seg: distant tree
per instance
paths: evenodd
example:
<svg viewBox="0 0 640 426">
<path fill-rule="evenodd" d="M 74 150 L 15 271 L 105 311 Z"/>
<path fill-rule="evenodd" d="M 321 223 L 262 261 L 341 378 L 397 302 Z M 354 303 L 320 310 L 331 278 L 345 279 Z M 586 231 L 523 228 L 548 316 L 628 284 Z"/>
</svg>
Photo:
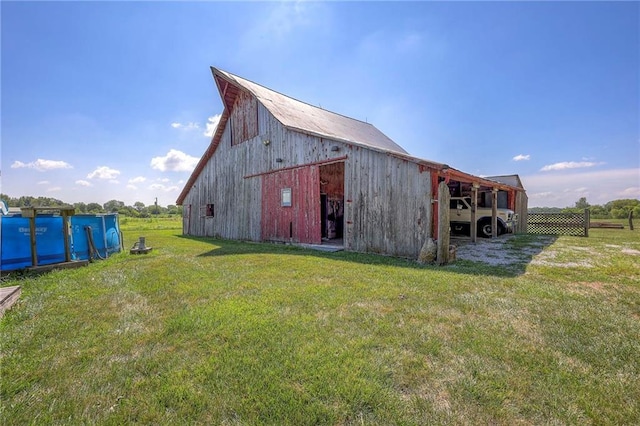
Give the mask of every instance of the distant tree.
<svg viewBox="0 0 640 426">
<path fill-rule="evenodd" d="M 587 201 L 586 197 L 581 197 L 575 204 L 575 208 L 580 209 L 586 209 L 590 207 L 590 205 Z"/>
<path fill-rule="evenodd" d="M 182 215 L 182 206 L 169 205 L 167 206 L 168 214 L 171 215 Z"/>
<path fill-rule="evenodd" d="M 93 202 L 89 203 L 88 202 L 86 209 L 88 213 L 101 213 L 103 212 L 103 208 L 100 204 Z"/>
<path fill-rule="evenodd" d="M 613 218 L 623 219 L 628 217 L 629 212 L 633 211 L 634 216 L 637 217 L 640 215 L 640 200 L 636 199 L 621 199 L 619 200 L 611 201 L 605 205 L 610 211 L 610 216 Z"/>
<path fill-rule="evenodd" d="M 563 209 L 556 207 L 530 207 L 532 208 L 528 208 L 528 212 L 531 213 L 560 213 Z"/>
<path fill-rule="evenodd" d="M 134 204 L 135 209 L 139 212 L 141 212 L 144 208 L 145 210 L 145 204 L 143 202 L 137 201 Z"/>
<path fill-rule="evenodd" d="M 604 206 L 598 205 L 592 205 L 590 208 L 590 217 L 596 219 L 604 219 L 609 218 L 609 212 Z"/>
<path fill-rule="evenodd" d="M 116 200 L 111 200 L 109 201 L 103 205 L 103 207 L 105 211 L 110 213 L 117 212 L 121 209 L 125 208 L 126 207 L 124 203 L 124 202 Z"/>
<path fill-rule="evenodd" d="M 87 213 L 87 204 L 83 202 L 78 202 L 73 205 L 76 210 L 77 213 Z"/>
</svg>

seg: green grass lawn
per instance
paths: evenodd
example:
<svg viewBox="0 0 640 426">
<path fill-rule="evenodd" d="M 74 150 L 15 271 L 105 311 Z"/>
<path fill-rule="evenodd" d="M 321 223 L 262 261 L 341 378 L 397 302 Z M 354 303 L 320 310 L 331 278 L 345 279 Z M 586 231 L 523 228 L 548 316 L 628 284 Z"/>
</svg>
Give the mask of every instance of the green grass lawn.
<svg viewBox="0 0 640 426">
<path fill-rule="evenodd" d="M 369 424 L 640 424 L 640 231 L 591 229 L 589 238 L 559 237 L 533 253 L 529 262 L 515 269 L 462 260 L 446 267 L 422 266 L 400 259 L 352 253 L 323 253 L 286 246 L 181 237 L 180 222 L 160 219 L 126 220 L 123 224 L 126 252 L 83 268 L 4 280 L 3 285 L 23 285 L 21 300 L 1 319 L 0 424 L 237 424 L 242 425 Z M 149 255 L 128 255 L 128 249 L 140 235 L 154 248 Z M 514 248 L 537 243 L 537 237 L 521 235 L 508 242 Z"/>
</svg>

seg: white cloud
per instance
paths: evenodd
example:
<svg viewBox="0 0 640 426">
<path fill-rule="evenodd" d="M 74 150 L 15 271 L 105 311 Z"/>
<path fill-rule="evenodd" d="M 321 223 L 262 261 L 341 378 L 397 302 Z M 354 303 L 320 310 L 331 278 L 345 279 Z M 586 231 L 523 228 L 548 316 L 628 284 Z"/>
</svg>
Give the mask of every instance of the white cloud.
<svg viewBox="0 0 640 426">
<path fill-rule="evenodd" d="M 523 155 L 525 154 L 521 154 L 514 156 L 512 160 L 515 161 L 523 161 L 530 160 L 530 156 L 529 154 Z"/>
<path fill-rule="evenodd" d="M 161 184 L 156 183 L 149 186 L 148 189 L 158 191 L 169 192 L 178 191 L 180 187 L 174 186 L 176 185 L 170 186 L 166 186 L 162 184 Z"/>
<path fill-rule="evenodd" d="M 69 169 L 73 167 L 64 161 L 53 160 L 37 159 L 36 161 L 28 163 L 24 163 L 20 161 L 15 161 L 11 166 L 11 168 L 29 168 L 37 170 L 42 172 L 57 169 Z"/>
<path fill-rule="evenodd" d="M 46 185 L 50 184 L 50 182 L 45 180 L 46 181 L 40 181 L 36 183 L 39 185 Z"/>
<path fill-rule="evenodd" d="M 109 179 L 109 183 L 114 184 L 118 184 L 121 182 L 115 179 L 111 179 L 110 181 Z"/>
<path fill-rule="evenodd" d="M 138 183 L 142 183 L 146 181 L 147 180 L 145 177 L 139 176 L 131 179 L 129 179 L 128 183 L 133 184 Z"/>
<path fill-rule="evenodd" d="M 618 195 L 623 198 L 640 198 L 640 187 L 630 187 L 624 189 L 617 194 Z"/>
<path fill-rule="evenodd" d="M 47 189 L 47 192 L 58 192 L 62 190 L 62 188 L 60 187 L 52 187 Z"/>
<path fill-rule="evenodd" d="M 87 175 L 87 178 L 92 179 L 96 178 L 101 179 L 105 179 L 112 180 L 116 178 L 121 172 L 115 169 L 112 169 L 106 166 L 101 166 L 92 172 Z"/>
<path fill-rule="evenodd" d="M 221 116 L 221 114 L 217 114 L 208 118 L 205 131 L 203 135 L 208 137 L 211 138 L 215 132 L 220 120 Z"/>
<path fill-rule="evenodd" d="M 586 168 L 593 167 L 604 163 L 600 163 L 588 161 L 584 161 L 578 162 L 569 161 L 567 162 L 562 162 L 546 165 L 540 169 L 543 171 L 551 171 L 571 169 L 582 168 Z"/>
<path fill-rule="evenodd" d="M 80 186 L 89 187 L 93 185 L 89 182 L 84 180 L 78 180 L 74 182 Z"/>
<path fill-rule="evenodd" d="M 201 128 L 199 124 L 194 122 L 189 122 L 185 124 L 183 123 L 178 122 L 174 122 L 170 124 L 172 128 L 177 129 L 192 130 Z"/>
<path fill-rule="evenodd" d="M 192 171 L 200 159 L 189 155 L 175 149 L 171 149 L 164 157 L 154 157 L 151 161 L 151 168 L 163 171 Z"/>
<path fill-rule="evenodd" d="M 130 184 L 129 183 L 126 187 L 126 189 L 133 190 L 137 190 L 138 188 L 137 186 Z"/>
<path fill-rule="evenodd" d="M 631 198 L 640 197 L 640 169 L 617 169 L 590 171 L 565 171 L 547 172 L 520 177 L 526 189 L 529 200 L 529 206 L 534 207 L 538 206 L 559 207 L 573 206 L 580 197 L 586 196 L 591 205 L 602 205 L 610 201 L 621 198 Z"/>
</svg>

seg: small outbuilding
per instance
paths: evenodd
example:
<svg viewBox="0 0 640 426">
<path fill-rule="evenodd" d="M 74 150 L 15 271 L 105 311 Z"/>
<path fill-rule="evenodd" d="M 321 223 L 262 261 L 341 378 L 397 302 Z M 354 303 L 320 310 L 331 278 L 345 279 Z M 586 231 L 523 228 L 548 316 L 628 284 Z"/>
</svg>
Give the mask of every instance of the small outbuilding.
<svg viewBox="0 0 640 426">
<path fill-rule="evenodd" d="M 526 196 L 522 183 L 470 175 L 443 164 L 414 157 L 372 125 L 297 100 L 230 73 L 212 67 L 213 76 L 224 106 L 220 121 L 210 144 L 177 199 L 177 204 L 183 206 L 183 233 L 187 235 L 220 237 L 227 239 L 312 244 L 342 243 L 346 250 L 416 258 L 426 240 L 438 238 L 438 185 L 445 181 L 452 195 L 473 194 L 480 200 L 484 195 L 498 193 L 498 204 L 504 198 L 506 205 L 521 215 L 526 212 Z"/>
</svg>

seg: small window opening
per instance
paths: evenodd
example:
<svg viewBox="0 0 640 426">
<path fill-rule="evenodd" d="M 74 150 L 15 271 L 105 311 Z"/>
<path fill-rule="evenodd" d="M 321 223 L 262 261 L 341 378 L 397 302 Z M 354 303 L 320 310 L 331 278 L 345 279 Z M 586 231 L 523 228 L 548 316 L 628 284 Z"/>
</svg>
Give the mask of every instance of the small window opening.
<svg viewBox="0 0 640 426">
<path fill-rule="evenodd" d="M 292 204 L 292 197 L 291 188 L 283 188 L 281 191 L 281 206 L 286 207 L 290 207 Z"/>
</svg>

